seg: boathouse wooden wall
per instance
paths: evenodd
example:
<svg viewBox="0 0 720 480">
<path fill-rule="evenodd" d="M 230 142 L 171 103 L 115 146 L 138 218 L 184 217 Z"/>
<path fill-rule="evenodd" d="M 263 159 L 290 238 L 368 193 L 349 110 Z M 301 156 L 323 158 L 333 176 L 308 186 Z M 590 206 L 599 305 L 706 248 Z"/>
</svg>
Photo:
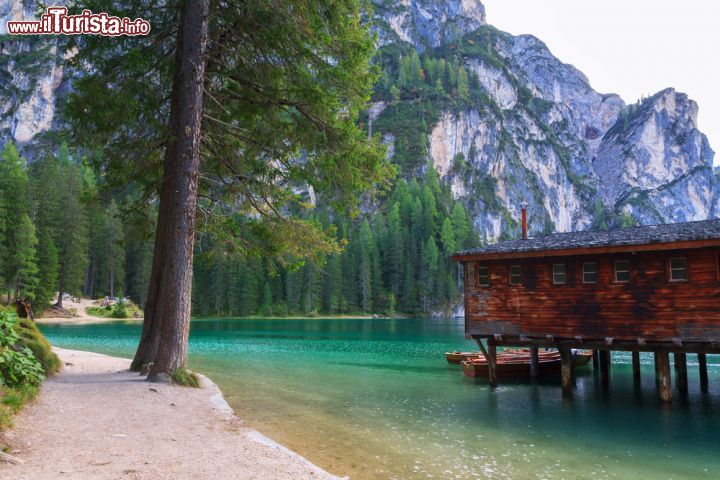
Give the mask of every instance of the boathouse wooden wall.
<svg viewBox="0 0 720 480">
<path fill-rule="evenodd" d="M 711 339 L 720 343 L 720 271 L 718 247 L 696 249 L 590 254 L 552 257 L 550 252 L 543 252 L 544 257 L 477 261 L 470 258 L 462 259 L 465 269 L 465 329 L 468 336 L 509 335 L 513 336 L 569 338 L 632 340 L 642 338 L 650 342 L 707 342 Z M 688 281 L 669 282 L 669 258 L 682 257 L 687 259 Z M 630 264 L 630 282 L 614 283 L 615 260 L 628 260 Z M 598 279 L 596 284 L 583 284 L 581 267 L 584 262 L 598 262 Z M 566 266 L 566 285 L 554 285 L 552 281 L 552 266 L 563 262 Z M 490 285 L 486 287 L 477 285 L 477 265 L 489 267 Z M 512 286 L 509 280 L 510 265 L 520 265 L 522 270 L 522 285 Z"/>
</svg>

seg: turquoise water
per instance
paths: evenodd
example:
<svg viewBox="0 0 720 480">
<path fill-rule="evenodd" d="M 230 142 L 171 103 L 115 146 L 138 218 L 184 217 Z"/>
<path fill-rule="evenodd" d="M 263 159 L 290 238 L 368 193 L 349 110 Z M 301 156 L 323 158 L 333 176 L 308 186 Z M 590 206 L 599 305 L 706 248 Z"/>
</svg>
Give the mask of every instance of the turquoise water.
<svg viewBox="0 0 720 480">
<path fill-rule="evenodd" d="M 442 354 L 445 350 L 472 349 L 473 344 L 463 338 L 463 321 L 442 319 L 302 320 L 270 320 L 198 319 L 191 324 L 190 367 L 210 375 L 224 391 L 229 402 L 248 424 L 334 473 L 355 478 L 420 478 L 675 479 L 718 478 L 720 467 L 720 367 L 716 356 L 709 356 L 710 391 L 703 395 L 699 389 L 695 355 L 689 355 L 690 394 L 684 399 L 675 391 L 672 406 L 658 403 L 654 389 L 652 357 L 643 355 L 643 379 L 641 389 L 633 388 L 629 354 L 614 354 L 611 392 L 602 393 L 590 367 L 578 376 L 576 394 L 572 400 L 563 400 L 557 379 L 548 379 L 535 385 L 528 383 L 505 383 L 492 392 L 484 381 L 465 379 L 457 366 L 447 365 Z M 104 324 L 77 326 L 46 325 L 41 328 L 55 345 L 131 357 L 140 332 L 140 325 Z"/>
</svg>

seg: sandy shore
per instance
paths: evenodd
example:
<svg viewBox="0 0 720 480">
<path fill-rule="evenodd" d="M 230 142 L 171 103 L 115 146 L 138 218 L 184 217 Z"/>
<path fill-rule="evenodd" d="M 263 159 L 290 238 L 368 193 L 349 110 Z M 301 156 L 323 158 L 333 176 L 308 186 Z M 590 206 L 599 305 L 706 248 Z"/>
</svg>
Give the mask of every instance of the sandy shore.
<svg viewBox="0 0 720 480">
<path fill-rule="evenodd" d="M 90 306 L 94 306 L 94 300 L 86 299 L 81 299 L 80 302 L 74 302 L 66 299 L 63 303 L 64 308 L 71 311 L 75 310 L 75 315 L 71 317 L 58 317 L 52 316 L 49 309 L 45 316 L 35 318 L 36 323 L 45 323 L 75 325 L 80 325 L 96 323 L 121 322 L 126 322 L 137 323 L 142 321 L 142 318 L 136 319 L 127 319 L 123 320 L 119 319 L 99 317 L 88 315 L 84 310 Z M 277 317 L 246 317 L 247 319 L 258 320 L 273 320 L 277 319 L 288 320 L 294 320 L 315 319 L 319 318 L 328 319 L 364 319 L 387 318 L 369 315 L 337 315 L 333 316 L 323 316 L 317 317 L 299 316 Z M 399 316 L 394 318 L 405 318 Z"/>
<path fill-rule="evenodd" d="M 37 400 L 17 416 L 14 428 L 1 437 L 12 449 L 10 453 L 25 462 L 17 465 L 0 462 L 0 478 L 36 480 L 53 479 L 193 479 L 333 479 L 337 478 L 243 424 L 224 400 L 218 386 L 202 376 L 202 388 L 196 389 L 149 383 L 135 373 L 128 372 L 129 360 L 97 354 L 55 348 L 65 367 L 61 373 L 45 382 Z"/>
<path fill-rule="evenodd" d="M 74 324 L 78 325 L 94 323 L 117 322 L 139 322 L 143 319 L 129 319 L 125 320 L 92 316 L 87 314 L 85 310 L 87 307 L 94 306 L 94 300 L 86 299 L 82 298 L 79 303 L 69 300 L 63 300 L 63 307 L 68 310 L 75 311 L 75 315 L 71 317 L 54 317 L 47 313 L 48 316 L 39 316 L 35 318 L 36 323 L 70 324 Z"/>
</svg>

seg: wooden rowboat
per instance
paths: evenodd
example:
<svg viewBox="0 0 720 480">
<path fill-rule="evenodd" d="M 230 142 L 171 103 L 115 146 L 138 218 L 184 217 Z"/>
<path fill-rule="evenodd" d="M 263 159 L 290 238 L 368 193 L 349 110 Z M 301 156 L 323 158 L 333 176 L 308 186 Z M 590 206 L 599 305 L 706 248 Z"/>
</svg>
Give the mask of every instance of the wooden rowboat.
<svg viewBox="0 0 720 480">
<path fill-rule="evenodd" d="M 497 356 L 496 372 L 497 378 L 530 378 L 530 353 L 523 351 L 514 352 L 499 352 Z M 561 360 L 559 352 L 553 350 L 549 351 L 538 351 L 539 374 L 543 376 L 559 374 L 561 369 Z M 488 377 L 488 366 L 484 355 L 466 360 L 461 362 L 463 373 L 469 377 Z M 587 364 L 592 357 L 592 351 L 573 351 L 573 359 L 575 367 Z"/>
<path fill-rule="evenodd" d="M 477 357 L 482 356 L 482 352 L 464 352 L 456 351 L 454 352 L 446 352 L 445 355 L 447 362 L 451 364 L 459 364 L 463 361 L 469 360 L 469 359 Z"/>
<path fill-rule="evenodd" d="M 445 352 L 445 356 L 448 363 L 453 364 L 461 364 L 461 362 L 477 358 L 482 356 L 482 352 L 478 351 L 470 352 L 453 351 L 455 352 Z M 529 355 L 530 350 L 525 348 L 506 348 L 498 353 L 498 356 L 513 352 L 525 352 Z"/>
</svg>

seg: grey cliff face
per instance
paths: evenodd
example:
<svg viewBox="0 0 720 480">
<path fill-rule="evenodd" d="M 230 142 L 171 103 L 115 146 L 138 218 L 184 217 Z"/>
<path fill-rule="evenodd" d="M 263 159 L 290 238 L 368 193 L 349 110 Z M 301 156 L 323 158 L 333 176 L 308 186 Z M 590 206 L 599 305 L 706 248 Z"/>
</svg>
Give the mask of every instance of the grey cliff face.
<svg viewBox="0 0 720 480">
<path fill-rule="evenodd" d="M 678 218 L 685 220 L 702 220 L 717 215 L 718 185 L 712 169 L 713 152 L 706 137 L 697 128 L 698 105 L 683 94 L 667 88 L 630 109 L 605 136 L 594 160 L 595 168 L 603 186 L 600 192 L 605 203 L 628 211 L 644 223 L 666 223 Z"/>
<path fill-rule="evenodd" d="M 14 40 L 10 37 L 0 44 L 0 90 L 4 99 L 0 104 L 0 142 L 11 139 L 21 147 L 33 141 L 38 134 L 49 130 L 54 126 L 57 92 L 63 81 L 62 54 L 58 49 L 57 41 L 54 37 L 25 38 L 21 41 Z M 0 34 L 6 34 L 6 23 L 10 20 L 32 20 L 37 18 L 38 1 L 33 0 L 0 0 Z M 52 5 L 63 5 L 65 1 L 57 1 Z"/>
<path fill-rule="evenodd" d="M 471 108 L 457 114 L 445 114 L 430 134 L 430 153 L 434 165 L 443 178 L 450 181 L 456 197 L 466 200 L 473 214 L 476 226 L 487 241 L 493 241 L 515 227 L 513 220 L 519 218 L 519 203 L 528 201 L 531 217 L 531 232 L 564 231 L 587 228 L 592 222 L 592 208 L 599 186 L 599 180 L 593 169 L 592 160 L 600 145 L 603 134 L 610 128 L 625 105 L 617 95 L 601 95 L 591 88 L 586 77 L 576 69 L 557 60 L 542 42 L 531 36 L 513 36 L 495 31 L 491 48 L 502 61 L 500 65 L 492 65 L 485 59 L 467 59 L 466 66 L 477 75 L 480 83 L 498 108 Z M 453 160 L 461 154 L 470 167 L 459 173 L 453 166 Z M 529 95 L 538 101 L 520 101 L 520 97 Z M 495 183 L 494 193 L 486 191 Z"/>
<path fill-rule="evenodd" d="M 637 224 L 681 222 L 717 217 L 720 213 L 720 186 L 712 167 L 714 154 L 706 138 L 697 128 L 697 104 L 682 94 L 668 89 L 638 104 L 628 106 L 618 95 L 597 93 L 581 71 L 556 59 L 541 40 L 529 35 L 513 36 L 485 25 L 467 25 L 461 36 L 476 28 L 483 32 L 484 45 L 481 54 L 466 54 L 461 61 L 468 72 L 476 76 L 489 101 L 472 102 L 460 111 L 445 110 L 430 130 L 428 154 L 435 169 L 450 186 L 455 197 L 465 202 L 483 239 L 489 242 L 516 236 L 520 202 L 529 203 L 531 233 L 581 230 L 597 226 L 598 210 L 618 223 L 629 214 Z M 413 30 L 396 28 L 407 23 L 395 20 L 380 38 L 386 41 L 397 39 L 414 43 L 419 50 L 448 40 L 441 35 L 412 35 Z M 412 13 L 420 10 L 433 11 L 427 2 L 404 3 L 402 12 L 391 18 L 415 19 Z M 416 32 L 447 32 L 447 16 L 444 10 L 442 15 L 434 15 L 435 27 L 426 26 Z M 392 138 L 393 132 L 387 132 L 384 138 Z"/>
<path fill-rule="evenodd" d="M 485 8 L 479 0 L 449 0 L 445 1 L 429 0 L 385 0 L 373 2 L 375 30 L 379 37 L 379 46 L 401 41 L 413 44 L 421 51 L 427 48 L 432 48 L 459 38 L 462 34 L 475 29 L 485 24 Z"/>
</svg>

